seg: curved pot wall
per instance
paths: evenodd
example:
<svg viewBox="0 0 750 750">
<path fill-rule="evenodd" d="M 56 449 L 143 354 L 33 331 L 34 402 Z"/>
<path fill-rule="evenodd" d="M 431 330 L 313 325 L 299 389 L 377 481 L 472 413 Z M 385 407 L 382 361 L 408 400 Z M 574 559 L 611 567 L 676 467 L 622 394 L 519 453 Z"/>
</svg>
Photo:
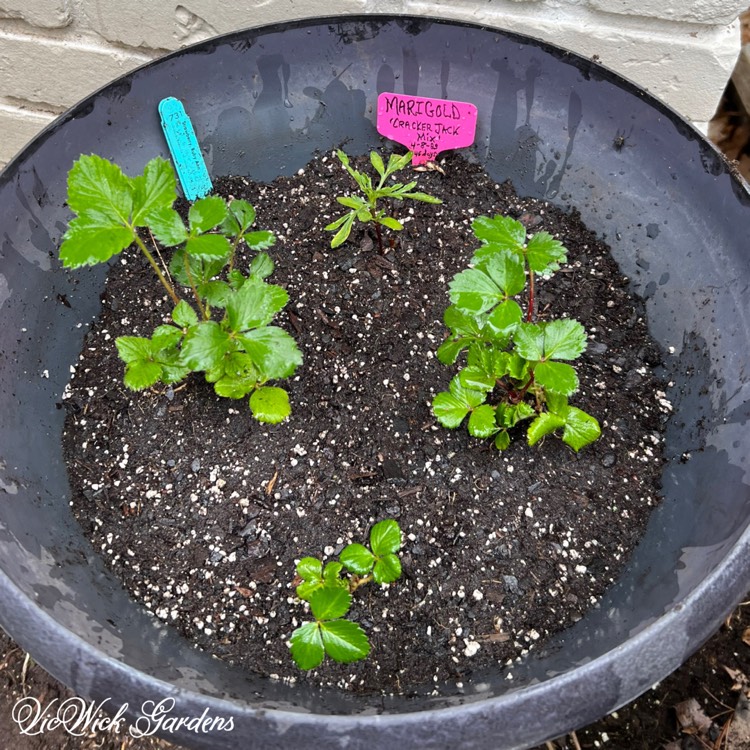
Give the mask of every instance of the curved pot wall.
<svg viewBox="0 0 750 750">
<path fill-rule="evenodd" d="M 233 730 L 204 735 L 185 730 L 174 739 L 197 748 L 289 748 L 305 742 L 330 748 L 525 748 L 614 710 L 669 673 L 706 639 L 745 591 L 750 580 L 750 494 L 746 474 L 750 333 L 750 260 L 747 253 L 748 192 L 710 145 L 669 109 L 595 64 L 538 42 L 482 28 L 422 19 L 365 17 L 249 30 L 183 50 L 118 80 L 62 116 L 9 165 L 0 178 L 0 306 L 2 310 L 0 385 L 0 622 L 36 659 L 80 694 L 118 706 L 127 702 L 135 716 L 144 701 L 173 696 L 176 716 L 232 716 Z M 666 351 L 674 414 L 669 424 L 664 496 L 627 570 L 598 608 L 546 649 L 514 668 L 511 682 L 502 671 L 479 675 L 460 690 L 447 684 L 438 698 L 410 699 L 353 696 L 283 685 L 240 672 L 198 651 L 142 612 L 105 568 L 72 519 L 59 440 L 64 416 L 59 401 L 89 322 L 96 315 L 104 274 L 101 268 L 69 275 L 58 268 L 57 246 L 70 214 L 64 205 L 66 173 L 80 153 L 96 153 L 119 162 L 131 175 L 155 155 L 167 156 L 156 107 L 161 98 L 174 95 L 186 104 L 213 175 L 238 172 L 263 181 L 294 172 L 316 152 L 345 143 L 351 154 L 379 144 L 374 124 L 375 98 L 381 90 L 471 100 L 480 110 L 474 154 L 498 181 L 512 179 L 518 191 L 579 208 L 587 225 L 606 238 L 636 291 L 646 298 L 651 331 Z"/>
</svg>

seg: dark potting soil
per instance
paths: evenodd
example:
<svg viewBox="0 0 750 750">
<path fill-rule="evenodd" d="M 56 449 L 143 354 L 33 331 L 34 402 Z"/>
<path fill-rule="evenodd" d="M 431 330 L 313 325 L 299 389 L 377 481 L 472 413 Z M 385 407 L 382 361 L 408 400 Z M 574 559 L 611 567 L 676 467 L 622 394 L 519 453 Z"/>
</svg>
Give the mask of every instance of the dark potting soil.
<svg viewBox="0 0 750 750">
<path fill-rule="evenodd" d="M 108 276 L 100 318 L 93 322 L 64 402 L 68 410 L 64 442 L 73 489 L 72 508 L 93 545 L 133 595 L 154 614 L 215 655 L 261 674 L 358 690 L 425 693 L 444 680 L 460 681 L 479 668 L 509 664 L 580 618 L 615 580 L 659 499 L 663 423 L 671 409 L 656 374 L 661 354 L 648 334 L 644 312 L 605 246 L 579 219 L 544 202 L 518 198 L 508 184 L 498 185 L 480 168 L 453 154 L 440 161 L 445 171 L 418 174 L 419 189 L 441 197 L 444 204 L 396 203 L 392 212 L 406 224 L 402 233 L 387 233 L 388 252 L 381 256 L 368 232 L 357 226 L 347 244 L 334 251 L 323 227 L 344 210 L 332 198 L 352 191 L 352 181 L 330 154 L 316 159 L 297 175 L 263 186 L 238 177 L 219 181 L 217 192 L 251 201 L 258 211 L 257 227 L 277 232 L 272 282 L 286 287 L 291 301 L 278 320 L 297 340 L 305 360 L 288 386 L 293 413 L 282 425 L 266 426 L 252 420 L 246 402 L 220 399 L 199 375 L 180 385 L 133 394 L 125 389 L 113 339 L 120 335 L 149 335 L 172 309 L 146 261 L 132 249 L 122 254 Z M 577 364 L 582 388 L 570 401 L 600 419 L 603 437 L 577 454 L 553 436 L 530 449 L 521 430 L 507 452 L 436 423 L 429 403 L 456 372 L 438 363 L 434 353 L 446 334 L 442 321 L 450 278 L 465 267 L 477 244 L 470 230 L 471 219 L 483 214 L 516 216 L 533 232 L 545 229 L 568 246 L 569 263 L 551 279 L 537 284 L 539 320 L 568 315 L 581 321 L 589 335 L 589 347 Z M 328 661 L 310 673 L 297 670 L 286 646 L 294 627 L 309 619 L 307 607 L 294 597 L 295 561 L 307 555 L 333 559 L 349 541 L 365 541 L 374 521 L 395 517 L 404 532 L 402 579 L 385 588 L 371 584 L 356 591 L 350 617 L 364 626 L 373 648 L 367 660 L 346 666 Z"/>
</svg>

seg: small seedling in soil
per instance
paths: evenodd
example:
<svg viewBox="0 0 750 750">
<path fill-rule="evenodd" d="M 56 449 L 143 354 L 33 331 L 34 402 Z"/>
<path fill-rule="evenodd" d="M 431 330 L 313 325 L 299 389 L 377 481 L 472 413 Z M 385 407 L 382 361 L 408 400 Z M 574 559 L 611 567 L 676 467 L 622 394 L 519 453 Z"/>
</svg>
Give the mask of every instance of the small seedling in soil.
<svg viewBox="0 0 750 750">
<path fill-rule="evenodd" d="M 381 225 L 397 231 L 403 229 L 401 222 L 388 215 L 385 210 L 376 205 L 381 198 L 400 200 L 408 199 L 435 204 L 443 203 L 440 199 L 412 189 L 417 185 L 416 181 L 386 185 L 388 179 L 411 163 L 413 153 L 409 152 L 402 156 L 391 154 L 386 165 L 380 155 L 375 151 L 370 152 L 370 161 L 380 178 L 378 183 L 375 187 L 371 177 L 353 168 L 347 155 L 342 150 L 337 150 L 336 155 L 360 189 L 364 197 L 356 196 L 339 196 L 336 200 L 350 211 L 325 227 L 327 231 L 337 231 L 331 242 L 331 247 L 335 248 L 343 244 L 349 237 L 355 220 L 365 224 L 372 223 L 375 228 L 379 251 L 383 253 Z"/>
<path fill-rule="evenodd" d="M 578 390 L 579 382 L 575 368 L 566 362 L 577 359 L 586 348 L 586 332 L 578 321 L 568 318 L 536 322 L 535 301 L 536 277 L 549 278 L 567 259 L 567 249 L 547 232 L 538 232 L 527 241 L 526 230 L 521 223 L 508 217 L 479 217 L 472 222 L 473 235 L 482 243 L 470 261 L 471 267 L 455 275 L 449 286 L 451 305 L 445 310 L 444 321 L 451 334 L 438 350 L 437 357 L 443 364 L 452 365 L 466 349 L 468 362 L 451 381 L 449 391 L 437 394 L 432 403 L 433 412 L 443 426 L 457 429 L 468 415 L 468 431 L 474 438 L 493 438 L 497 449 L 506 449 L 510 442 L 510 430 L 522 421 L 531 420 L 527 433 L 529 445 L 534 445 L 546 435 L 562 429 L 562 440 L 576 451 L 600 437 L 600 426 L 595 418 L 568 403 L 568 398 Z M 527 308 L 525 314 L 516 298 L 526 290 L 528 278 Z"/>
<path fill-rule="evenodd" d="M 401 576 L 401 562 L 396 554 L 402 543 L 401 529 L 396 521 L 389 518 L 374 525 L 370 533 L 370 548 L 358 543 L 349 544 L 341 553 L 338 561 L 331 561 L 324 566 L 320 559 L 305 556 L 296 566 L 297 575 L 302 581 L 295 590 L 299 598 L 309 603 L 314 620 L 303 624 L 294 631 L 290 640 L 291 654 L 298 667 L 305 670 L 313 669 L 321 664 L 326 654 L 336 662 L 347 663 L 363 659 L 370 653 L 370 644 L 364 631 L 358 624 L 345 618 L 352 604 L 352 593 L 361 586 L 371 581 L 381 584 L 391 583 Z M 340 577 L 345 568 L 349 577 Z"/>
<path fill-rule="evenodd" d="M 203 372 L 219 396 L 237 399 L 248 397 L 252 415 L 261 422 L 276 423 L 285 419 L 291 412 L 287 391 L 266 383 L 291 376 L 303 359 L 294 339 L 284 330 L 270 323 L 289 301 L 285 289 L 265 282 L 275 266 L 267 253 L 258 252 L 250 264 L 247 277 L 233 267 L 240 242 L 256 252 L 274 245 L 275 237 L 270 231 L 250 231 L 256 217 L 253 207 L 243 200 L 226 201 L 216 195 L 203 198 L 190 205 L 187 226 L 173 206 L 176 196 L 176 179 L 171 163 L 157 157 L 149 162 L 141 175 L 131 179 L 116 165 L 96 155 L 83 156 L 75 163 L 68 176 L 68 206 L 78 215 L 70 222 L 59 252 L 64 267 L 73 268 L 105 262 L 133 244 L 144 254 L 174 305 L 169 322 L 156 327 L 151 337 L 121 336 L 116 341 L 117 352 L 126 365 L 124 383 L 129 389 L 142 390 L 158 383 L 173 384 L 182 381 L 191 372 Z M 146 228 L 164 247 L 174 248 L 168 271 L 192 295 L 193 306 L 181 298 L 138 232 Z"/>
</svg>

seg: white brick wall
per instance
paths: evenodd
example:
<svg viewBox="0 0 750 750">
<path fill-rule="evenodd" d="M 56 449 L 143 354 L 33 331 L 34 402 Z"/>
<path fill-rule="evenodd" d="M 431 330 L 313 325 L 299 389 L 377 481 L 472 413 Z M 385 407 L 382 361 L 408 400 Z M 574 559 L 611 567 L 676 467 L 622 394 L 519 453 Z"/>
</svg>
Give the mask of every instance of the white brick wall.
<svg viewBox="0 0 750 750">
<path fill-rule="evenodd" d="M 443 0 L 339 0 L 177 0 L 173 3 L 157 0 L 0 0 L 0 164 L 4 163 L 57 114 L 103 84 L 126 71 L 165 52 L 214 35 L 249 26 L 331 13 L 412 13 L 460 19 L 503 28 L 541 38 L 589 56 L 597 55 L 601 62 L 637 82 L 700 125 L 710 119 L 738 55 L 740 43 L 737 18 L 750 0 Z"/>
</svg>

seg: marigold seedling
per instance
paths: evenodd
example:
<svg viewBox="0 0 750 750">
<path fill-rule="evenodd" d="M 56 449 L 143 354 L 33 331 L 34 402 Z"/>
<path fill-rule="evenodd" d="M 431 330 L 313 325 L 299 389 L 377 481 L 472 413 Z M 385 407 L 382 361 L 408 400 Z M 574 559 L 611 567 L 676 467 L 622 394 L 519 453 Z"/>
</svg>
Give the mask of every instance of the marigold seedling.
<svg viewBox="0 0 750 750">
<path fill-rule="evenodd" d="M 594 417 L 567 402 L 579 388 L 577 372 L 568 362 L 577 359 L 586 348 L 586 332 L 579 322 L 569 318 L 535 322 L 535 275 L 549 278 L 567 258 L 566 248 L 546 232 L 540 232 L 527 240 L 525 226 L 509 217 L 477 217 L 472 224 L 472 230 L 481 244 L 470 261 L 472 267 L 456 274 L 448 287 L 452 304 L 445 310 L 444 321 L 451 334 L 437 351 L 438 360 L 447 365 L 454 364 L 462 353 L 467 350 L 467 363 L 450 382 L 449 390 L 437 394 L 432 403 L 433 413 L 442 425 L 451 429 L 459 427 L 468 416 L 467 430 L 474 438 L 493 438 L 497 449 L 506 449 L 510 442 L 510 430 L 522 421 L 531 420 L 528 430 L 528 443 L 533 445 L 546 435 L 562 429 L 562 440 L 577 451 L 600 436 L 600 426 Z M 526 315 L 516 299 L 526 288 L 527 277 L 529 285 Z"/>
<path fill-rule="evenodd" d="M 174 304 L 170 323 L 159 325 L 151 337 L 121 336 L 116 341 L 117 352 L 126 365 L 124 383 L 130 389 L 141 390 L 159 383 L 171 384 L 181 381 L 191 372 L 203 372 L 219 396 L 236 399 L 248 397 L 251 412 L 260 422 L 281 422 L 291 413 L 287 392 L 267 382 L 290 377 L 302 361 L 301 353 L 291 335 L 270 323 L 289 301 L 285 289 L 264 281 L 273 271 L 273 260 L 261 251 L 252 259 L 247 277 L 233 268 L 239 243 L 259 252 L 276 242 L 270 231 L 251 231 L 256 212 L 248 202 L 211 196 L 195 201 L 189 208 L 187 226 L 173 206 L 176 196 L 176 179 L 170 163 L 157 157 L 149 162 L 141 175 L 130 179 L 118 166 L 97 155 L 81 156 L 68 174 L 68 205 L 78 215 L 70 221 L 59 252 L 64 266 L 72 268 L 105 262 L 135 243 L 146 258 Z M 174 248 L 169 268 L 170 276 L 191 292 L 195 307 L 183 300 L 156 261 L 137 230 L 147 228 L 164 247 Z"/>
<path fill-rule="evenodd" d="M 372 223 L 375 227 L 379 251 L 383 252 L 381 225 L 397 231 L 403 229 L 401 222 L 388 215 L 385 209 L 378 208 L 378 200 L 386 198 L 400 200 L 409 199 L 428 203 L 439 204 L 441 200 L 425 193 L 413 190 L 417 182 L 386 184 L 391 177 L 411 163 L 413 155 L 411 151 L 402 156 L 390 155 L 387 165 L 376 151 L 370 152 L 370 161 L 379 176 L 378 184 L 374 185 L 371 177 L 353 168 L 347 155 L 342 150 L 337 150 L 336 155 L 355 182 L 364 196 L 339 196 L 336 200 L 350 211 L 326 226 L 327 231 L 336 231 L 330 246 L 335 249 L 347 240 L 351 232 L 355 220 L 365 224 Z"/>
<path fill-rule="evenodd" d="M 352 593 L 361 586 L 371 581 L 383 584 L 397 580 L 401 574 L 401 563 L 396 553 L 402 546 L 402 533 L 396 520 L 388 519 L 373 525 L 370 534 L 370 548 L 358 543 L 349 544 L 341 553 L 339 561 L 330 561 L 324 567 L 322 561 L 313 557 L 302 558 L 296 566 L 296 574 L 301 581 L 296 588 L 297 597 L 309 603 L 315 621 L 305 623 L 296 629 L 290 639 L 290 648 L 293 659 L 301 669 L 308 670 L 319 666 L 326 654 L 336 662 L 347 663 L 365 658 L 370 653 L 370 645 L 365 633 L 359 625 L 345 618 L 352 604 Z M 353 575 L 341 577 L 345 569 Z"/>
</svg>

